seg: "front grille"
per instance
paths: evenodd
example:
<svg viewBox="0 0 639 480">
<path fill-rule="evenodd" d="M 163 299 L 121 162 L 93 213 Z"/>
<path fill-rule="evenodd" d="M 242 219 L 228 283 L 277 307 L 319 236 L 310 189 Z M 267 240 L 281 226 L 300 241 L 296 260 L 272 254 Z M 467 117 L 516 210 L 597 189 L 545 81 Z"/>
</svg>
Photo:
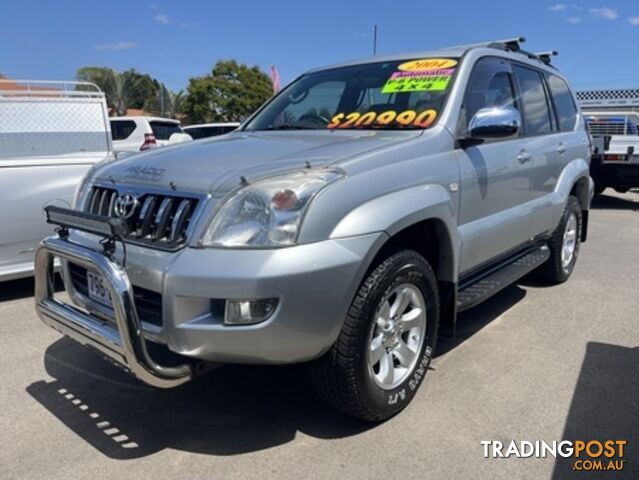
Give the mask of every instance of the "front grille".
<svg viewBox="0 0 639 480">
<path fill-rule="evenodd" d="M 130 216 L 126 219 L 130 232 L 127 236 L 126 241 L 152 247 L 166 249 L 174 249 L 184 244 L 187 239 L 188 228 L 198 205 L 198 198 L 151 193 L 145 193 L 135 197 L 136 201 L 133 205 Z M 117 208 L 116 201 L 121 194 L 116 189 L 94 185 L 85 204 L 85 211 L 94 214 L 112 217 L 116 215 Z"/>
<path fill-rule="evenodd" d="M 133 286 L 134 301 L 140 320 L 158 326 L 162 327 L 162 295 L 156 292 L 139 287 Z M 88 293 L 87 272 L 86 268 L 70 263 L 68 266 L 71 280 L 74 290 L 88 298 Z"/>
</svg>

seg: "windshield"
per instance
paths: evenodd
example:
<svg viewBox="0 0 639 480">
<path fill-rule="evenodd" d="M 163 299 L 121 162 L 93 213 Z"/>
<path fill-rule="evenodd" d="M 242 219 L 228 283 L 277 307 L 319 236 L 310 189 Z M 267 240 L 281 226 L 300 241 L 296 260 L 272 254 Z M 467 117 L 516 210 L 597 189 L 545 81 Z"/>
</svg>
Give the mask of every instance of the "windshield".
<svg viewBox="0 0 639 480">
<path fill-rule="evenodd" d="M 425 129 L 433 126 L 441 112 L 452 84 L 452 80 L 458 60 L 450 58 L 422 58 L 418 59 L 365 64 L 321 71 L 304 75 L 292 83 L 275 98 L 245 126 L 244 130 L 333 129 Z"/>
</svg>

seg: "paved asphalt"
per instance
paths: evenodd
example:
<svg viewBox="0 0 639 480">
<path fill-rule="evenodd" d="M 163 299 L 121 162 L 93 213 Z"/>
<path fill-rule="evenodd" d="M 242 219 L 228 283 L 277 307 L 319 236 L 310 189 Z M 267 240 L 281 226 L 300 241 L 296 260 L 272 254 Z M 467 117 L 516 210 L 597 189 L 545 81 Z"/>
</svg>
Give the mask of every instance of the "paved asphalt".
<svg viewBox="0 0 639 480">
<path fill-rule="evenodd" d="M 328 478 L 535 479 L 591 478 L 587 473 L 572 471 L 572 462 L 558 462 L 553 458 L 483 459 L 481 441 L 592 439 L 628 440 L 625 471 L 600 473 L 599 478 L 639 478 L 639 193 L 606 193 L 592 209 L 589 241 L 583 245 L 574 276 L 563 286 L 546 288 L 529 281 L 519 283 L 461 317 L 459 338 L 442 341 L 431 372 L 410 407 L 383 425 L 371 426 L 351 419 L 328 408 L 316 398 L 301 366 L 272 368 L 226 366 L 176 390 L 162 391 L 145 387 L 89 351 L 42 325 L 34 313 L 31 280 L 0 284 L 0 478 L 28 479 L 143 478 L 260 478 Z"/>
</svg>

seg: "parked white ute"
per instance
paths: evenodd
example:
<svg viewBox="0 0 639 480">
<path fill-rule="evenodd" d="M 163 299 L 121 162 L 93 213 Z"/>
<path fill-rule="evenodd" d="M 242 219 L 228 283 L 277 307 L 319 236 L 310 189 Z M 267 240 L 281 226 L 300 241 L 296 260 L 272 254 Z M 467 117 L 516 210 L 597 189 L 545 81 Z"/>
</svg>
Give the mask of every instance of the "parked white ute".
<svg viewBox="0 0 639 480">
<path fill-rule="evenodd" d="M 27 80 L 0 80 L 0 204 L 0 267 L 0 281 L 30 276 L 33 272 L 34 253 L 42 237 L 53 233 L 53 228 L 43 222 L 43 208 L 48 205 L 70 206 L 83 177 L 96 163 L 106 159 L 113 159 L 105 94 L 95 85 L 84 82 L 31 81 Z"/>
<path fill-rule="evenodd" d="M 146 150 L 160 146 L 192 140 L 192 137 L 183 131 L 179 121 L 160 117 L 142 116 L 134 117 L 118 117 L 110 119 L 111 130 L 114 152 L 136 152 Z"/>
</svg>

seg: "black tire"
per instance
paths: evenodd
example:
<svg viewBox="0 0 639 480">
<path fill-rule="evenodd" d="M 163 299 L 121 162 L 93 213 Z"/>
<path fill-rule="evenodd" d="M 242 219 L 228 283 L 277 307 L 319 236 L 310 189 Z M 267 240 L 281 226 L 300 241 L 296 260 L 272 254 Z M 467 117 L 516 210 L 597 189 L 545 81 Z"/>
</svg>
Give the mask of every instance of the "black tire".
<svg viewBox="0 0 639 480">
<path fill-rule="evenodd" d="M 347 414 L 369 421 L 378 422 L 387 419 L 401 411 L 411 401 L 428 370 L 435 346 L 439 321 L 439 299 L 436 277 L 426 260 L 415 251 L 405 250 L 391 255 L 379 263 L 363 281 L 350 307 L 342 329 L 336 342 L 326 354 L 311 365 L 311 373 L 314 385 L 318 393 L 325 401 Z M 388 295 L 403 284 L 415 286 L 423 296 L 426 313 L 426 323 L 424 339 L 414 365 L 401 383 L 391 389 L 383 389 L 372 378 L 367 361 L 368 344 L 374 332 L 377 308 Z"/>
<path fill-rule="evenodd" d="M 567 203 L 558 226 L 552 235 L 548 243 L 550 251 L 550 259 L 540 267 L 541 279 L 550 284 L 557 284 L 565 282 L 569 278 L 573 271 L 578 257 L 581 241 L 582 225 L 582 209 L 581 204 L 575 196 L 569 196 Z M 564 266 L 562 260 L 562 250 L 565 230 L 568 220 L 571 215 L 575 215 L 577 224 L 576 229 L 576 241 L 574 251 L 570 263 Z"/>
</svg>

